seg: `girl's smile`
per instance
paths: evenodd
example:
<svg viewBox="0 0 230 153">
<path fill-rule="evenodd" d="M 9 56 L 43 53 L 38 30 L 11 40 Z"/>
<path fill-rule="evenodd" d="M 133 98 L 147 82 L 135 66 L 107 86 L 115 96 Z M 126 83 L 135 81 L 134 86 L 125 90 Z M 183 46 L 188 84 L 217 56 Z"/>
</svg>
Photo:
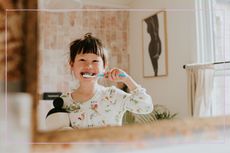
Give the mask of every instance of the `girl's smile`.
<svg viewBox="0 0 230 153">
<path fill-rule="evenodd" d="M 74 63 L 71 64 L 72 69 L 74 73 L 75 77 L 81 81 L 82 80 L 94 80 L 96 79 L 98 74 L 103 72 L 104 70 L 103 61 L 101 57 L 95 54 L 89 53 L 85 54 L 78 54 L 75 58 Z"/>
</svg>

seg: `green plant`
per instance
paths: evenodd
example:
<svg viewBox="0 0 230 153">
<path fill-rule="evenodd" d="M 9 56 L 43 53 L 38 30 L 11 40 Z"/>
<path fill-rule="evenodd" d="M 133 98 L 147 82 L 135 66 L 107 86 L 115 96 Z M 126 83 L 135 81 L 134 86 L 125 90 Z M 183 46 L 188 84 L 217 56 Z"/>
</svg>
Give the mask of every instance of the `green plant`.
<svg viewBox="0 0 230 153">
<path fill-rule="evenodd" d="M 154 108 L 153 112 L 155 116 L 156 120 L 171 119 L 173 119 L 177 114 L 178 113 L 171 114 L 171 113 L 165 106 L 161 105 L 155 105 Z"/>
<path fill-rule="evenodd" d="M 155 105 L 154 104 L 154 109 L 151 113 L 147 114 L 135 114 L 130 112 L 126 112 L 123 118 L 123 124 L 127 124 L 138 123 L 142 124 L 143 123 L 149 123 L 154 122 L 158 120 L 167 120 L 174 119 L 176 117 L 177 113 L 173 113 L 173 115 L 165 106 L 161 105 L 157 105 L 159 104 Z"/>
</svg>

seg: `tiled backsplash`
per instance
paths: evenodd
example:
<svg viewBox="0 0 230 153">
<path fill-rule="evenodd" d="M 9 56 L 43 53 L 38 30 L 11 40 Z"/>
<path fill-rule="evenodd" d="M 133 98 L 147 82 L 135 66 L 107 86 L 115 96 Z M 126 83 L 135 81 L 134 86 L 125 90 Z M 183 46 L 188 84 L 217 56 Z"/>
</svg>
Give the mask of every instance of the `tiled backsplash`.
<svg viewBox="0 0 230 153">
<path fill-rule="evenodd" d="M 102 40 L 103 44 L 109 51 L 110 57 L 109 61 L 110 67 L 118 67 L 123 69 L 127 72 L 130 70 L 128 65 L 129 61 L 128 56 L 128 33 L 129 11 L 123 11 L 96 9 L 92 6 L 91 7 L 87 7 L 88 9 L 72 11 L 54 12 L 40 12 L 39 17 L 39 24 L 40 34 L 39 45 L 40 61 L 39 79 L 40 85 L 39 92 L 50 91 L 68 91 L 71 78 L 68 62 L 69 54 L 69 46 L 70 42 L 78 38 L 81 38 L 85 33 L 90 32 L 95 36 Z"/>
</svg>

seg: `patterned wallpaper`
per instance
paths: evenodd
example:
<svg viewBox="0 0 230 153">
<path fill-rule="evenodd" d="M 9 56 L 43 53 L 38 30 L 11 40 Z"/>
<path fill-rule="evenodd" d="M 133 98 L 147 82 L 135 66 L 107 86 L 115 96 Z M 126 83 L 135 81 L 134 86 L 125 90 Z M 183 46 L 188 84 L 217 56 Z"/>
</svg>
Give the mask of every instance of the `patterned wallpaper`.
<svg viewBox="0 0 230 153">
<path fill-rule="evenodd" d="M 128 60 L 128 25 L 129 13 L 126 11 L 113 11 L 100 9 L 91 9 L 95 6 L 87 7 L 88 10 L 79 11 L 49 12 L 40 12 L 39 17 L 40 40 L 39 45 L 40 60 L 39 81 L 39 92 L 41 93 L 47 91 L 68 91 L 69 89 L 71 77 L 69 69 L 68 60 L 69 55 L 68 52 L 69 43 L 74 40 L 83 36 L 85 33 L 90 32 L 95 36 L 101 39 L 105 47 L 109 50 L 110 56 L 110 67 L 118 67 L 123 69 L 128 72 L 129 71 Z M 104 82 L 102 83 L 109 84 L 108 82 Z"/>
</svg>

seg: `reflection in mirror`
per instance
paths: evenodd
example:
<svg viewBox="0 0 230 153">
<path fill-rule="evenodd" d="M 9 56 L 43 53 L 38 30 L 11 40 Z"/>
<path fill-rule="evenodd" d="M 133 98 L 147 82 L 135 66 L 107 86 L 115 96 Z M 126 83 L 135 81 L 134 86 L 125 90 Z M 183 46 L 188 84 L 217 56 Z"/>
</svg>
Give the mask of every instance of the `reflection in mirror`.
<svg viewBox="0 0 230 153">
<path fill-rule="evenodd" d="M 150 77 L 146 78 L 143 73 L 143 65 L 148 61 L 143 61 L 144 59 L 151 60 L 143 56 L 145 51 L 142 40 L 150 41 L 152 39 L 149 34 L 144 34 L 143 26 L 143 20 L 156 14 L 160 10 L 152 10 L 148 11 L 138 10 L 134 11 L 124 10 L 102 10 L 98 7 L 89 7 L 91 10 L 65 11 L 53 11 L 39 12 L 39 28 L 40 32 L 39 45 L 39 94 L 42 95 L 39 101 L 37 114 L 38 124 L 38 129 L 43 131 L 55 129 L 56 126 L 52 124 L 47 128 L 46 122 L 51 123 L 53 120 L 57 122 L 58 117 L 63 125 L 70 125 L 79 128 L 83 120 L 97 122 L 97 120 L 93 121 L 94 114 L 86 114 L 82 109 L 87 107 L 96 114 L 99 113 L 100 108 L 98 103 L 93 104 L 96 100 L 91 101 L 97 94 L 90 94 L 83 98 L 81 92 L 67 95 L 63 93 L 76 92 L 82 80 L 77 79 L 77 72 L 71 73 L 74 66 L 75 60 L 69 63 L 70 53 L 70 43 L 79 38 L 83 41 L 85 33 L 92 33 L 92 36 L 100 39 L 108 52 L 109 50 L 108 69 L 104 67 L 105 62 L 102 61 L 103 69 L 97 72 L 107 71 L 115 67 L 122 69 L 139 84 L 146 89 L 146 93 L 152 97 L 155 108 L 153 112 L 147 115 L 139 115 L 131 110 L 125 113 L 121 121 L 122 114 L 119 118 L 119 124 L 146 123 L 157 121 L 155 120 L 178 118 L 188 118 L 192 116 L 199 117 L 209 117 L 217 115 L 223 115 L 224 101 L 222 98 L 220 106 L 216 106 L 218 113 L 213 114 L 216 110 L 210 104 L 208 107 L 200 105 L 205 102 L 199 99 L 211 98 L 210 93 L 201 97 L 197 97 L 199 102 L 198 105 L 194 100 L 194 93 L 200 94 L 204 93 L 203 86 L 201 83 L 199 92 L 195 91 L 194 86 L 193 74 L 195 70 L 205 66 L 200 67 L 191 65 L 186 65 L 186 69 L 181 68 L 184 64 L 197 62 L 193 49 L 196 47 L 196 42 L 195 11 L 185 11 L 182 15 L 181 11 L 166 11 L 166 18 L 163 26 L 159 23 L 159 35 L 160 37 L 164 28 L 164 33 L 165 39 L 160 38 L 164 45 L 162 48 L 168 49 L 168 55 L 165 54 L 165 61 L 168 65 L 168 75 L 161 77 Z M 108 87 L 115 86 L 121 89 L 125 92 L 128 92 L 127 87 L 122 83 L 113 82 L 105 78 L 99 78 L 99 84 Z M 53 104 L 55 98 L 61 95 L 63 100 L 59 100 L 63 105 L 55 104 L 61 113 L 56 116 L 51 116 L 55 110 Z M 89 101 L 88 106 L 72 105 L 65 105 L 66 101 L 65 96 L 69 97 L 69 102 L 75 100 L 81 102 Z M 223 85 L 223 79 L 216 79 L 220 81 L 213 84 L 208 83 L 205 87 Z M 201 73 L 210 73 L 213 75 L 213 67 L 211 72 L 209 66 L 207 71 Z M 78 111 L 75 115 L 71 116 L 69 111 Z M 224 93 L 224 87 L 217 91 L 222 94 Z M 95 79 L 95 76 L 85 79 L 89 81 Z M 100 125 L 104 124 L 106 120 L 100 119 Z M 90 124 L 84 123 L 86 127 L 95 127 Z M 94 70 L 83 70 L 94 74 Z M 163 58 L 159 56 L 159 64 Z M 111 101 L 108 100 L 108 108 Z M 99 103 L 104 102 L 101 99 Z M 74 122 L 71 118 L 75 118 Z M 82 58 L 88 58 L 83 56 Z"/>
</svg>

